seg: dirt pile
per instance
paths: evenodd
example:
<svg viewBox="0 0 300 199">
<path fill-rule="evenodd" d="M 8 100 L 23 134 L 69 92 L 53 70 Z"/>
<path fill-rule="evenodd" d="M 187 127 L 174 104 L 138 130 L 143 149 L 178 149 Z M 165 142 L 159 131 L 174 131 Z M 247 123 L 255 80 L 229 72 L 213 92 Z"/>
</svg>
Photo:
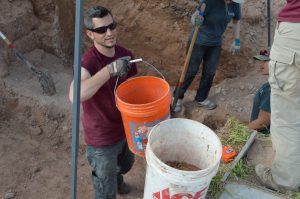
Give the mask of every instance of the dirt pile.
<svg viewBox="0 0 300 199">
<path fill-rule="evenodd" d="M 179 170 L 188 171 L 197 171 L 201 170 L 201 169 L 194 165 L 183 162 L 169 161 L 165 163 L 167 164 L 167 165 L 171 167 Z"/>
<path fill-rule="evenodd" d="M 0 147 L 1 151 L 0 168 L 0 177 L 1 181 L 0 191 L 1 195 L 10 192 L 14 193 L 15 198 L 38 198 L 36 194 L 37 192 L 45 198 L 57 198 L 57 195 L 66 195 L 67 186 L 61 186 L 60 182 L 66 184 L 68 183 L 69 170 L 68 165 L 69 158 L 66 152 L 70 152 L 70 146 L 69 142 L 70 136 L 70 125 L 66 115 L 62 113 L 56 113 L 49 109 L 40 105 L 33 99 L 22 97 L 6 87 L 2 82 L 0 88 L 1 95 L 0 100 L 0 136 L 1 142 Z M 60 180 L 58 182 L 56 177 L 57 172 L 61 172 Z"/>
</svg>

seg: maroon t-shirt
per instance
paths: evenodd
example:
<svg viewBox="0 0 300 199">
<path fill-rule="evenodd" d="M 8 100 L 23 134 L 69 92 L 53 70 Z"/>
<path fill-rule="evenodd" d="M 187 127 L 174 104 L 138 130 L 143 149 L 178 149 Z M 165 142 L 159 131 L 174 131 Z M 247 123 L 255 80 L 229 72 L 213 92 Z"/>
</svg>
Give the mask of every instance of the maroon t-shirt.
<svg viewBox="0 0 300 199">
<path fill-rule="evenodd" d="M 115 104 L 115 99 L 114 90 L 117 78 L 118 77 L 112 77 L 89 99 L 83 102 L 82 103 L 83 111 L 82 118 L 82 122 L 84 130 L 84 138 L 87 145 L 90 145 L 95 147 L 111 145 L 116 143 L 125 138 L 125 134 L 123 125 L 121 115 Z M 94 46 L 90 48 L 87 52 L 85 52 L 82 58 L 82 67 L 88 70 L 91 76 L 95 75 L 98 71 L 107 65 L 119 58 L 125 56 L 129 56 L 133 58 L 133 54 L 128 50 L 120 46 L 115 45 L 115 57 L 108 57 L 100 53 Z M 136 74 L 137 72 L 136 65 L 132 64 L 131 70 L 129 72 L 126 77 L 120 77 L 118 81 L 118 85 L 125 81 L 128 78 Z"/>
<path fill-rule="evenodd" d="M 287 0 L 287 3 L 280 12 L 277 19 L 278 19 L 279 22 L 288 22 L 299 23 L 300 21 L 300 0 Z"/>
</svg>

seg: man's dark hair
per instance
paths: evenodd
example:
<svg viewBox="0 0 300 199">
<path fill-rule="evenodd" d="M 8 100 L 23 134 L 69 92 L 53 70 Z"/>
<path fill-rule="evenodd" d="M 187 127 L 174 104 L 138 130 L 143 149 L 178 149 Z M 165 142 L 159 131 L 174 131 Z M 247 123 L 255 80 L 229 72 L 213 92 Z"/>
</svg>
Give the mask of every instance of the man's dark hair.
<svg viewBox="0 0 300 199">
<path fill-rule="evenodd" d="M 85 28 L 89 29 L 93 29 L 94 28 L 93 25 L 92 18 L 102 18 L 108 15 L 111 15 L 113 19 L 113 17 L 111 13 L 107 8 L 100 6 L 94 6 L 87 10 L 84 14 L 84 22 Z"/>
</svg>

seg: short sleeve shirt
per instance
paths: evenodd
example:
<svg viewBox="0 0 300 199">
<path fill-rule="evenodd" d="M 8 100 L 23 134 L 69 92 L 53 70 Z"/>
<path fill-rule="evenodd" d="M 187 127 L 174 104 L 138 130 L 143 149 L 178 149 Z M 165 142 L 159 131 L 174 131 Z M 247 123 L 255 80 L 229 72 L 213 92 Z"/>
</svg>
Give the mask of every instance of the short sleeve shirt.
<svg viewBox="0 0 300 199">
<path fill-rule="evenodd" d="M 83 102 L 82 103 L 83 110 L 82 117 L 82 122 L 84 130 L 84 139 L 87 145 L 93 146 L 95 147 L 112 145 L 120 141 L 125 138 L 125 134 L 123 125 L 121 115 L 115 104 L 115 95 L 114 91 L 117 80 L 117 77 L 112 77 L 89 99 Z M 83 55 L 82 60 L 82 67 L 88 70 L 91 76 L 95 75 L 101 69 L 117 59 L 124 56 L 129 56 L 133 58 L 133 54 L 128 50 L 120 46 L 115 46 L 115 57 L 108 57 L 102 54 L 93 46 Z M 137 72 L 136 66 L 133 63 L 131 69 L 126 77 L 119 78 L 118 85 L 125 81 L 128 78 L 136 74 Z"/>
<path fill-rule="evenodd" d="M 256 93 L 254 97 L 253 106 L 251 115 L 251 119 L 250 120 L 252 121 L 257 119 L 259 114 L 259 111 L 262 110 L 266 112 L 271 112 L 270 101 L 270 95 L 271 91 L 270 84 L 268 83 L 264 83 Z M 268 126 L 267 128 L 269 129 Z"/>
<path fill-rule="evenodd" d="M 197 34 L 196 44 L 204 45 L 209 46 L 220 46 L 222 43 L 222 38 L 228 24 L 232 19 L 239 20 L 241 19 L 241 13 L 240 4 L 233 2 L 229 4 L 226 6 L 223 0 L 206 0 L 206 8 L 204 14 L 204 19 L 203 24 L 199 29 L 198 36 Z M 190 41 L 191 39 L 193 34 L 193 30 L 190 35 Z"/>
<path fill-rule="evenodd" d="M 300 21 L 300 1 L 298 0 L 287 0 L 287 4 L 284 7 L 280 12 L 278 16 L 278 21 L 281 22 L 286 22 L 299 23 Z"/>
</svg>

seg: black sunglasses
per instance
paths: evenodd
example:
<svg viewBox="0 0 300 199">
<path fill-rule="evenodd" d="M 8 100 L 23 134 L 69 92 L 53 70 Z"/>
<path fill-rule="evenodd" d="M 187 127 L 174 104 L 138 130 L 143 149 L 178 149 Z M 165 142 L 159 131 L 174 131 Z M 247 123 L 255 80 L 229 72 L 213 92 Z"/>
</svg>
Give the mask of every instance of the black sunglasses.
<svg viewBox="0 0 300 199">
<path fill-rule="evenodd" d="M 117 24 L 118 23 L 114 22 L 108 25 L 109 26 L 104 26 L 93 29 L 87 29 L 93 32 L 100 33 L 98 34 L 103 34 L 107 32 L 107 29 L 114 30 L 116 28 Z"/>
</svg>

